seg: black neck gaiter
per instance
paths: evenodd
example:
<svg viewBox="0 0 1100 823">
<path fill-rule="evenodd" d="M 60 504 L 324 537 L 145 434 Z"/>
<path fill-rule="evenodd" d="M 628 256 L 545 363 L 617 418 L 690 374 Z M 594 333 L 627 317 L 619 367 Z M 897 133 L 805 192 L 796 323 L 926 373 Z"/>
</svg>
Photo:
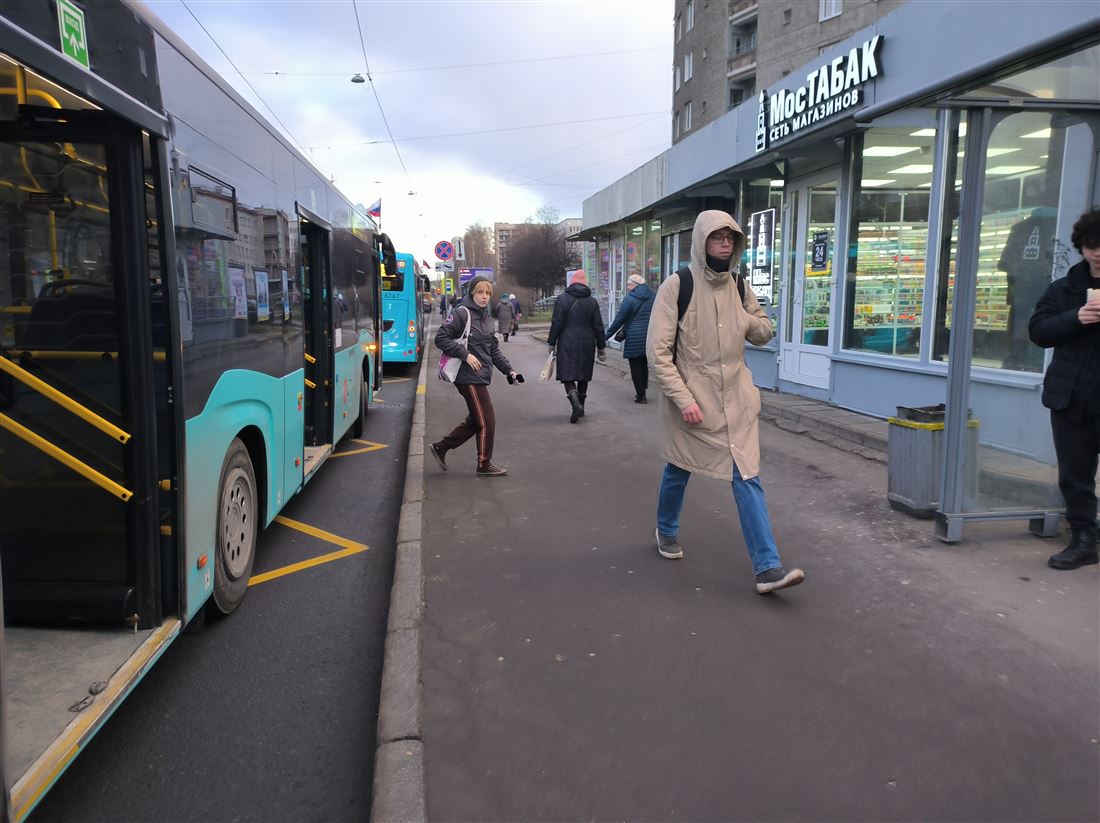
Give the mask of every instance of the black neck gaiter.
<svg viewBox="0 0 1100 823">
<path fill-rule="evenodd" d="M 724 258 L 715 257 L 711 255 L 707 254 L 706 257 L 707 266 L 714 271 L 719 273 L 730 271 L 732 257 Z"/>
</svg>

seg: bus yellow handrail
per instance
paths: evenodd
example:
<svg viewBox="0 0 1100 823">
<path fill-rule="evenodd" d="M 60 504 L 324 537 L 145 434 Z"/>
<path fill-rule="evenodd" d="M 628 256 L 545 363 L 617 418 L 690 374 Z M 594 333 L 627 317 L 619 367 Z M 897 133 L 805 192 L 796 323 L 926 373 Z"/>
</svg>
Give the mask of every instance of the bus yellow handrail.
<svg viewBox="0 0 1100 823">
<path fill-rule="evenodd" d="M 0 413 L 0 426 L 31 445 L 125 502 L 129 501 L 134 496 L 132 492 L 43 438 L 6 415 Z"/>
<path fill-rule="evenodd" d="M 308 379 L 304 379 L 305 386 L 311 389 L 315 389 L 316 387 L 316 383 Z"/>
<path fill-rule="evenodd" d="M 8 349 L 9 353 L 17 357 L 26 355 L 33 359 L 46 360 L 98 360 L 105 359 L 110 360 L 119 358 L 118 352 L 106 351 L 58 350 L 40 350 Z M 165 350 L 153 350 L 152 355 L 153 362 L 164 362 L 166 358 Z"/>
<path fill-rule="evenodd" d="M 33 307 L 26 305 L 19 305 L 17 306 L 8 306 L 0 307 L 0 313 L 15 314 L 29 314 L 33 309 Z"/>
<path fill-rule="evenodd" d="M 304 358 L 308 363 L 313 364 L 317 362 L 315 357 L 314 357 L 308 353 L 304 353 Z"/>
<path fill-rule="evenodd" d="M 123 444 L 129 441 L 131 435 L 95 413 L 26 370 L 5 358 L 0 357 L 0 370 L 13 377 L 114 439 Z"/>
</svg>

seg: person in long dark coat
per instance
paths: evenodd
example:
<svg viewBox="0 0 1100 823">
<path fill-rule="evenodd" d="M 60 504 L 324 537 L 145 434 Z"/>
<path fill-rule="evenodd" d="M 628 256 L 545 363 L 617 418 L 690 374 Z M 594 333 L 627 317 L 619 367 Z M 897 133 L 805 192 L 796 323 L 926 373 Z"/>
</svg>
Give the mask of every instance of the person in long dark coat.
<svg viewBox="0 0 1100 823">
<path fill-rule="evenodd" d="M 570 423 L 576 423 L 585 413 L 585 402 L 594 367 L 594 359 L 597 353 L 601 361 L 605 360 L 606 339 L 600 307 L 587 285 L 584 270 L 577 270 L 570 275 L 567 290 L 555 300 L 551 326 L 547 341 L 551 349 L 556 351 L 556 369 L 558 381 L 563 383 L 571 408 Z"/>
<path fill-rule="evenodd" d="M 624 342 L 623 357 L 628 360 L 632 381 L 636 392 L 634 403 L 647 404 L 646 392 L 648 387 L 648 361 L 646 355 L 646 341 L 650 315 L 653 303 L 653 295 L 641 275 L 630 275 L 626 288 L 628 292 L 611 324 L 604 333 L 609 339 L 621 328 L 626 329 L 626 338 Z"/>
</svg>

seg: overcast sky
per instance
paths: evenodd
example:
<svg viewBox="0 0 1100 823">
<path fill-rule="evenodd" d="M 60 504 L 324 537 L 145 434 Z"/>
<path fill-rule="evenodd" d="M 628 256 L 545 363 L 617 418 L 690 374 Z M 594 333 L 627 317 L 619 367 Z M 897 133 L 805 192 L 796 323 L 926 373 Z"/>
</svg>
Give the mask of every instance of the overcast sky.
<svg viewBox="0 0 1100 823">
<path fill-rule="evenodd" d="M 666 149 L 670 142 L 672 5 L 668 0 L 328 0 L 147 0 L 147 5 L 273 123 L 272 110 L 295 144 L 353 201 L 368 205 L 382 197 L 382 226 L 398 247 L 430 260 L 434 242 L 460 234 L 469 223 L 520 222 L 546 204 L 559 210 L 561 217 L 581 216 L 581 201 Z M 367 74 L 367 60 L 382 111 L 369 84 L 350 83 L 353 73 Z M 364 39 L 361 45 L 356 22 L 356 10 Z M 391 143 L 382 112 L 397 143 Z M 225 49 L 240 74 L 217 48 Z"/>
</svg>

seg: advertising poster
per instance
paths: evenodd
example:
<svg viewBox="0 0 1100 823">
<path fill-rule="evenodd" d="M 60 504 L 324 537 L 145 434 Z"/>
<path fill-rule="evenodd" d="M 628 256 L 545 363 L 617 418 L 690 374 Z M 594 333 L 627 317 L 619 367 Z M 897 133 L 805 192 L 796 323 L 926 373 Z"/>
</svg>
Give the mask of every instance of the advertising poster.
<svg viewBox="0 0 1100 823">
<path fill-rule="evenodd" d="M 290 301 L 288 281 L 288 271 L 282 268 L 281 273 L 283 312 L 284 323 L 290 321 Z"/>
<path fill-rule="evenodd" d="M 750 222 L 749 253 L 749 283 L 750 287 L 762 305 L 770 305 L 773 297 L 775 229 L 776 209 L 770 209 L 751 214 Z"/>
<path fill-rule="evenodd" d="M 829 231 L 815 231 L 812 236 L 812 254 L 810 267 L 812 271 L 825 271 L 828 267 L 828 255 L 829 235 Z"/>
<path fill-rule="evenodd" d="M 229 267 L 228 272 L 234 319 L 247 319 L 247 301 L 245 279 L 245 272 L 243 268 Z"/>
<path fill-rule="evenodd" d="M 270 317 L 269 276 L 267 272 L 263 271 L 254 271 L 256 290 L 257 320 L 259 322 L 269 321 Z"/>
</svg>

